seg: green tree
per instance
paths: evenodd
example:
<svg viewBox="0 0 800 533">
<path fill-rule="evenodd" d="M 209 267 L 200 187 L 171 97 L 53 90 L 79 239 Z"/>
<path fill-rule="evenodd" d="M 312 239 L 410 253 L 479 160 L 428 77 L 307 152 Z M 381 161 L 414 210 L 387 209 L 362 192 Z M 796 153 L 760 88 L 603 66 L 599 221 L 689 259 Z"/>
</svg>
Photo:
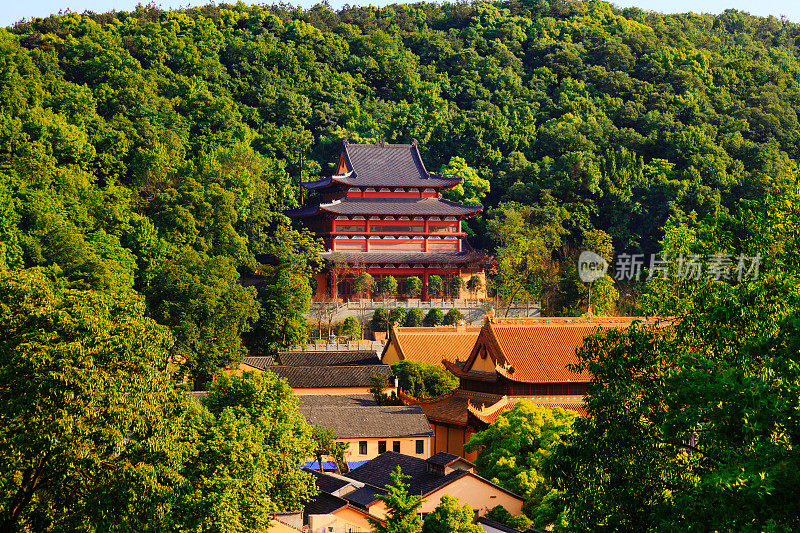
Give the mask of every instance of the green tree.
<svg viewBox="0 0 800 533">
<path fill-rule="evenodd" d="M 452 308 L 445 314 L 442 323 L 445 325 L 453 325 L 457 324 L 465 318 L 462 312 L 456 308 Z"/>
<path fill-rule="evenodd" d="M 385 308 L 380 307 L 375 310 L 371 322 L 371 326 L 373 331 L 380 332 L 386 332 L 389 327 L 389 322 L 390 318 L 388 310 Z"/>
<path fill-rule="evenodd" d="M 207 528 L 218 528 L 228 520 L 231 525 L 223 525 L 221 529 L 233 531 L 253 530 L 269 522 L 269 512 L 280 510 L 300 510 L 317 492 L 312 476 L 296 467 L 314 455 L 315 445 L 312 429 L 297 410 L 297 397 L 284 379 L 272 373 L 246 372 L 239 376 L 223 373 L 212 385 L 203 403 L 213 418 L 205 426 L 207 438 L 187 467 L 191 478 L 195 481 L 179 507 L 182 516 L 192 517 Z"/>
<path fill-rule="evenodd" d="M 423 321 L 423 324 L 428 327 L 430 327 L 442 324 L 444 317 L 444 315 L 440 309 L 436 308 L 432 308 L 426 315 Z"/>
<path fill-rule="evenodd" d="M 428 281 L 428 287 L 429 295 L 434 298 L 438 298 L 443 295 L 444 285 L 441 276 L 435 275 L 430 275 Z"/>
<path fill-rule="evenodd" d="M 393 276 L 389 275 L 383 277 L 378 285 L 378 289 L 379 293 L 385 296 L 393 296 L 397 294 L 398 286 L 398 282 Z"/>
<path fill-rule="evenodd" d="M 450 281 L 449 286 L 450 295 L 452 299 L 456 299 L 460 298 L 461 292 L 466 286 L 464 279 L 460 276 L 453 276 Z"/>
<path fill-rule="evenodd" d="M 579 417 L 576 413 L 558 408 L 541 407 L 523 400 L 501 415 L 485 430 L 474 435 L 464 447 L 465 452 L 478 451 L 476 466 L 479 474 L 520 495 L 525 498 L 524 510 L 526 515 L 534 520 L 537 527 L 544 527 L 556 520 L 550 516 L 538 516 L 537 509 L 545 498 L 554 490 L 544 477 L 541 471 L 545 461 L 552 455 L 560 443 L 572 435 L 574 422 Z"/>
<path fill-rule="evenodd" d="M 485 530 L 478 524 L 472 524 L 474 515 L 472 510 L 469 505 L 459 506 L 459 502 L 458 498 L 447 495 L 443 495 L 439 505 L 435 508 L 433 512 L 427 515 L 422 526 L 422 533 L 481 533 Z"/>
<path fill-rule="evenodd" d="M 310 308 L 312 292 L 308 277 L 292 270 L 289 264 L 281 263 L 276 268 L 270 269 L 265 273 L 263 284 L 259 286 L 257 294 L 260 305 L 259 317 L 250 331 L 245 333 L 244 337 L 250 350 L 262 353 L 273 353 L 279 349 L 285 349 L 305 343 L 309 337 L 306 316 Z"/>
<path fill-rule="evenodd" d="M 793 436 L 777 440 L 769 436 L 785 426 L 784 414 L 795 401 L 786 402 L 786 392 L 798 388 L 797 374 L 787 366 L 799 344 L 795 328 L 800 300 L 794 276 L 777 274 L 760 281 L 732 286 L 716 283 L 705 286 L 693 300 L 689 311 L 669 330 L 641 326 L 592 338 L 580 351 L 581 366 L 595 376 L 587 396 L 588 417 L 576 423 L 576 432 L 571 442 L 555 456 L 547 475 L 564 494 L 571 531 L 588 531 L 601 521 L 614 529 L 636 529 L 643 531 L 697 527 L 718 530 L 789 530 L 798 526 L 798 514 L 786 503 L 798 497 L 797 460 L 791 451 Z M 613 442 L 615 453 L 606 448 Z"/>
<path fill-rule="evenodd" d="M 349 470 L 345 457 L 347 451 L 349 447 L 349 443 L 345 442 L 338 442 L 336 432 L 330 428 L 313 427 L 312 437 L 315 446 L 314 455 L 317 461 L 317 465 L 320 472 L 324 472 L 324 457 L 332 457 L 336 465 L 337 471 L 341 473 L 347 473 Z"/>
<path fill-rule="evenodd" d="M 204 382 L 221 369 L 242 359 L 245 352 L 241 342 L 241 335 L 247 331 L 258 317 L 259 309 L 255 289 L 241 286 L 238 282 L 239 276 L 231 261 L 223 257 L 206 257 L 188 248 L 182 252 L 170 263 L 164 264 L 146 289 L 148 306 L 154 318 L 172 329 L 176 340 L 173 349 L 173 361 L 182 362 L 178 375 L 189 375 L 198 382 Z"/>
<path fill-rule="evenodd" d="M 399 307 L 395 307 L 390 310 L 389 315 L 389 324 L 392 326 L 400 326 L 404 324 L 406 317 L 407 313 L 405 308 Z"/>
<path fill-rule="evenodd" d="M 419 514 L 422 503 L 421 499 L 409 493 L 408 486 L 404 481 L 410 477 L 403 474 L 399 466 L 391 474 L 392 483 L 386 486 L 387 494 L 380 497 L 386 508 L 386 518 L 383 523 L 375 518 L 369 517 L 367 518 L 375 533 L 416 533 L 420 531 L 422 525 Z"/>
<path fill-rule="evenodd" d="M 355 278 L 354 285 L 354 289 L 357 295 L 361 298 L 366 298 L 374 289 L 375 285 L 374 278 L 370 274 L 366 273 L 361 273 Z"/>
<path fill-rule="evenodd" d="M 389 387 L 389 379 L 386 374 L 380 373 L 376 373 L 371 376 L 371 383 L 370 394 L 372 394 L 377 404 L 382 406 L 387 405 L 404 405 L 398 397 L 395 392 L 388 394 L 384 391 Z"/>
<path fill-rule="evenodd" d="M 487 512 L 486 517 L 490 519 L 501 523 L 518 530 L 523 531 L 527 530 L 530 526 L 532 522 L 526 516 L 522 515 L 515 516 L 510 514 L 508 510 L 501 505 L 497 505 L 488 512 Z"/>
<path fill-rule="evenodd" d="M 543 193 L 540 200 L 541 206 L 530 207 L 513 204 L 503 206 L 493 212 L 487 228 L 488 233 L 492 235 L 498 246 L 497 253 L 498 269 L 494 281 L 497 287 L 497 294 L 508 308 L 522 298 L 535 297 L 543 300 L 543 307 L 548 305 L 548 293 L 554 292 L 558 285 L 558 266 L 553 263 L 552 255 L 554 250 L 561 245 L 562 237 L 566 230 L 563 226 L 566 214 L 549 194 Z"/>
<path fill-rule="evenodd" d="M 457 388 L 459 384 L 459 379 L 442 367 L 418 361 L 401 361 L 392 365 L 392 372 L 398 379 L 400 388 L 407 394 L 416 398 L 422 398 L 440 396 Z"/>
<path fill-rule="evenodd" d="M 440 173 L 445 176 L 461 178 L 461 183 L 455 187 L 449 189 L 444 192 L 444 197 L 468 204 L 479 205 L 482 198 L 486 196 L 490 190 L 490 182 L 480 177 L 479 173 L 474 169 L 469 167 L 464 159 L 459 156 L 455 156 L 450 159 L 449 163 L 441 168 Z"/>
<path fill-rule="evenodd" d="M 422 310 L 416 307 L 408 310 L 408 311 L 405 317 L 404 326 L 409 327 L 419 327 L 423 325 L 424 314 Z"/>
<path fill-rule="evenodd" d="M 175 390 L 165 372 L 172 340 L 168 329 L 145 317 L 143 299 L 124 290 L 113 294 L 63 289 L 39 270 L 24 270 L 16 273 L 0 272 L 0 421 L 0 527 L 7 532 L 42 528 L 60 530 L 126 528 L 148 531 L 170 529 L 169 506 L 184 483 L 182 464 L 193 451 L 184 441 L 186 410 L 192 406 L 186 395 Z"/>
<path fill-rule="evenodd" d="M 359 321 L 357 317 L 353 316 L 350 316 L 345 318 L 342 325 L 342 336 L 343 336 L 349 339 L 361 339 L 361 326 Z"/>
<path fill-rule="evenodd" d="M 466 288 L 471 292 L 473 296 L 477 296 L 477 293 L 483 289 L 483 282 L 481 277 L 477 275 L 472 275 L 469 279 L 466 284 Z"/>
<path fill-rule="evenodd" d="M 404 290 L 407 295 L 412 298 L 416 298 L 420 296 L 422 292 L 423 286 L 422 281 L 417 276 L 411 276 L 406 279 L 404 286 Z"/>
</svg>

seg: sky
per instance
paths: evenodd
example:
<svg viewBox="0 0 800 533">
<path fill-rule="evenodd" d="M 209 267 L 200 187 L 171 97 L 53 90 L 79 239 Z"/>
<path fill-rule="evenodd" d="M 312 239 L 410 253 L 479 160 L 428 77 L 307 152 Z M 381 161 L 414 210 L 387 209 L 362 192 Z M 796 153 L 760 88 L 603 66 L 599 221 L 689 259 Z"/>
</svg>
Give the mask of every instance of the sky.
<svg viewBox="0 0 800 533">
<path fill-rule="evenodd" d="M 621 7 L 637 6 L 643 9 L 669 13 L 679 13 L 691 11 L 703 13 L 720 13 L 726 9 L 733 8 L 760 16 L 784 16 L 794 22 L 800 23 L 800 0 L 612 0 L 613 3 Z M 68 10 L 79 13 L 86 10 L 101 12 L 114 10 L 121 11 L 131 11 L 138 3 L 147 4 L 149 0 L 0 0 L 0 26 L 5 27 L 25 18 L 43 17 L 61 10 Z M 189 6 L 204 5 L 211 2 L 207 0 L 155 0 L 154 3 L 165 9 Z M 345 2 L 354 5 L 366 4 L 381 5 L 398 2 L 383 0 L 330 0 L 331 7 L 340 8 Z M 289 3 L 309 7 L 319 0 L 290 0 Z M 271 3 L 273 0 L 247 0 L 246 3 Z M 234 4 L 235 0 L 228 0 Z"/>
</svg>

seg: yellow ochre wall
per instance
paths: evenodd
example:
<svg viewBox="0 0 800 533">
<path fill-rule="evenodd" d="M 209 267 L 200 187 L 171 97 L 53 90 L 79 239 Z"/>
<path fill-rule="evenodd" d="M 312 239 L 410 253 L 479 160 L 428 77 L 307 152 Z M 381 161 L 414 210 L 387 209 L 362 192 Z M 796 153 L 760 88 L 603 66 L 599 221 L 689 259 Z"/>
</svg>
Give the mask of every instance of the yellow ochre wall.
<svg viewBox="0 0 800 533">
<path fill-rule="evenodd" d="M 444 424 L 432 421 L 430 422 L 435 434 L 434 439 L 432 454 L 444 452 L 463 457 L 473 463 L 477 457 L 477 452 L 465 454 L 462 447 L 468 442 L 472 435 L 472 429 Z"/>
<path fill-rule="evenodd" d="M 349 443 L 349 448 L 346 457 L 346 461 L 361 461 L 375 459 L 378 455 L 378 442 L 384 440 L 387 445 L 387 451 L 393 451 L 393 441 L 400 441 L 400 453 L 407 455 L 425 459 L 429 458 L 432 454 L 432 437 L 428 436 L 421 437 L 385 438 L 367 438 L 337 439 L 338 442 L 345 442 Z M 367 454 L 363 455 L 359 454 L 359 441 L 367 441 Z M 423 440 L 424 444 L 424 450 L 422 454 L 416 454 L 416 440 Z"/>
<path fill-rule="evenodd" d="M 382 363 L 387 365 L 391 365 L 401 361 L 400 355 L 398 350 L 396 346 L 396 342 L 390 339 L 390 340 L 382 357 Z"/>
<path fill-rule="evenodd" d="M 372 530 L 364 514 L 348 507 L 336 511 L 332 514 L 318 515 L 310 515 L 309 520 L 308 529 L 309 533 L 331 532 L 335 533 L 368 532 Z"/>
<path fill-rule="evenodd" d="M 461 505 L 469 504 L 472 509 L 477 511 L 480 517 L 497 505 L 502 505 L 513 515 L 522 515 L 522 500 L 511 495 L 471 475 L 466 475 L 426 496 L 422 508 L 422 513 L 430 513 L 438 506 L 443 495 L 449 495 L 459 498 Z"/>
</svg>

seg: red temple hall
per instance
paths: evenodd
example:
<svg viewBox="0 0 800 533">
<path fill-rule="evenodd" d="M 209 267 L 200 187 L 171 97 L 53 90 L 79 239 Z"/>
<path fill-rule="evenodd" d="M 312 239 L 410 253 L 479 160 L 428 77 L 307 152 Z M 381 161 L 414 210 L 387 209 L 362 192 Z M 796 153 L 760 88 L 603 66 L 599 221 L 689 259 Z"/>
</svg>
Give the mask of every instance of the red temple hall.
<svg viewBox="0 0 800 533">
<path fill-rule="evenodd" d="M 415 141 L 411 144 L 350 144 L 345 140 L 334 176 L 315 181 L 303 183 L 304 187 L 317 193 L 315 201 L 286 214 L 301 221 L 324 240 L 326 269 L 316 277 L 315 300 L 355 298 L 354 279 L 363 272 L 371 274 L 376 282 L 389 275 L 395 277 L 401 292 L 407 277 L 416 276 L 423 282 L 422 298 L 427 300 L 429 275 L 439 275 L 447 286 L 452 277 L 459 276 L 466 281 L 475 274 L 483 279 L 486 254 L 471 248 L 465 239 L 461 221 L 482 211 L 482 206 L 467 205 L 443 199 L 440 193 L 459 184 L 461 180 L 427 172 Z"/>
</svg>

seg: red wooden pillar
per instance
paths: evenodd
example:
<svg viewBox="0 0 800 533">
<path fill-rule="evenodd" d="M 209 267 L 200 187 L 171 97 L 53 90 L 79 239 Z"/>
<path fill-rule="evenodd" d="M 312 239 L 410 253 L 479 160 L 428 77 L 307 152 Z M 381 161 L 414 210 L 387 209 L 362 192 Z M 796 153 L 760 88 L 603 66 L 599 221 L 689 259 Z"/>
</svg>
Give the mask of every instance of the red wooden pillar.
<svg viewBox="0 0 800 533">
<path fill-rule="evenodd" d="M 331 273 L 331 295 L 334 300 L 338 299 L 337 273 Z"/>
<path fill-rule="evenodd" d="M 429 274 L 426 268 L 423 275 L 423 301 L 428 301 L 429 299 Z"/>
</svg>

